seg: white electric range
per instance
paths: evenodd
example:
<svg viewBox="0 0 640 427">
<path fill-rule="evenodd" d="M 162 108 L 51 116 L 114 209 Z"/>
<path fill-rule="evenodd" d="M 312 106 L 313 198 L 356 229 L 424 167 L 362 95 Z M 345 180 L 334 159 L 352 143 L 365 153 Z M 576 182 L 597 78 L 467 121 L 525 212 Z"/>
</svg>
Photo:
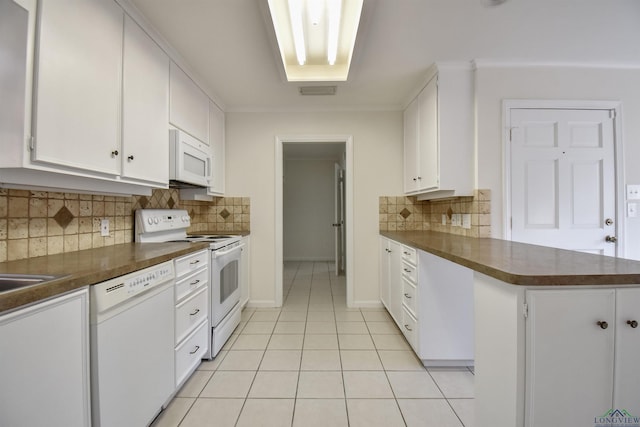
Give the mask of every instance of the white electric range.
<svg viewBox="0 0 640 427">
<path fill-rule="evenodd" d="M 188 235 L 187 230 L 191 224 L 190 216 L 186 210 L 171 209 L 140 209 L 135 211 L 135 241 L 141 243 L 156 242 L 208 242 L 210 253 L 210 293 L 210 310 L 209 315 L 211 326 L 211 336 L 210 351 L 207 357 L 211 358 L 215 357 L 238 325 L 241 317 L 239 279 L 241 254 L 244 245 L 241 241 L 242 237 L 237 235 Z"/>
</svg>

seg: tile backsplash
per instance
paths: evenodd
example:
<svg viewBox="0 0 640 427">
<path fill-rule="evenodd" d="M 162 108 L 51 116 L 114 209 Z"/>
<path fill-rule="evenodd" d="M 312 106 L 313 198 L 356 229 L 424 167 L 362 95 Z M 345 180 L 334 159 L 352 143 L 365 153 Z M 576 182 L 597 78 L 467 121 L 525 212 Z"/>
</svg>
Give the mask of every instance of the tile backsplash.
<svg viewBox="0 0 640 427">
<path fill-rule="evenodd" d="M 215 198 L 213 202 L 191 201 L 180 201 L 178 189 L 154 190 L 150 196 L 121 197 L 5 189 L 0 188 L 0 262 L 113 245 L 133 241 L 133 213 L 138 208 L 179 208 L 188 210 L 193 222 L 188 232 L 232 232 L 249 231 L 250 198 L 232 197 Z M 100 233 L 101 219 L 109 219 L 110 235 L 103 238 Z"/>
<path fill-rule="evenodd" d="M 490 190 L 480 190 L 474 190 L 474 195 L 469 197 L 462 197 L 440 200 L 420 201 L 414 196 L 383 196 L 379 198 L 379 230 L 384 231 L 397 231 L 428 230 L 472 237 L 491 237 L 491 205 Z M 453 214 L 469 214 L 471 222 L 470 229 L 452 225 Z M 446 218 L 446 224 L 442 224 L 443 214 Z"/>
</svg>

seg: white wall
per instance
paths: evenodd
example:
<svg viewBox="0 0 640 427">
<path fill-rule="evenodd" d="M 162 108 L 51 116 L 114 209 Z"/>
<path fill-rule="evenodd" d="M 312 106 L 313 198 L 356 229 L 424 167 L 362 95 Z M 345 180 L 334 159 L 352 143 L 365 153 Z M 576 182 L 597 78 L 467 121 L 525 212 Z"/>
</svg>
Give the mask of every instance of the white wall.
<svg viewBox="0 0 640 427">
<path fill-rule="evenodd" d="M 379 303 L 377 258 L 378 254 L 378 217 L 379 195 L 402 194 L 402 112 L 333 112 L 311 113 L 227 113 L 226 118 L 226 128 L 227 194 L 251 197 L 251 275 L 252 279 L 251 302 L 263 304 L 275 304 L 275 135 L 287 136 L 302 135 L 353 135 L 353 205 L 354 221 L 353 298 L 355 304 Z"/>
<path fill-rule="evenodd" d="M 478 153 L 477 158 L 478 188 L 488 188 L 492 190 L 492 236 L 500 238 L 503 233 L 503 151 L 502 128 L 502 99 L 608 100 L 622 102 L 622 141 L 624 153 L 624 164 L 620 166 L 624 169 L 625 184 L 640 184 L 640 168 L 633 162 L 640 160 L 640 69 L 618 69 L 567 67 L 484 67 L 480 65 L 476 73 L 477 132 Z M 640 259 L 640 218 L 626 218 L 626 258 Z"/>
<path fill-rule="evenodd" d="M 335 160 L 323 159 L 286 159 L 284 163 L 283 194 L 283 227 L 284 261 L 329 261 L 334 259 L 334 229 L 331 225 L 334 221 L 334 170 Z"/>
</svg>

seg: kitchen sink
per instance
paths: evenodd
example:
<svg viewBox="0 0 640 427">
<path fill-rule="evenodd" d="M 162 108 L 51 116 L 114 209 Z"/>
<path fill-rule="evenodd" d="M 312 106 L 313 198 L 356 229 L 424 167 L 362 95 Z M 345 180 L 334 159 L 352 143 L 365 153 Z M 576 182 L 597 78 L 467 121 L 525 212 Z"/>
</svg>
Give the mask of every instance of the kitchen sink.
<svg viewBox="0 0 640 427">
<path fill-rule="evenodd" d="M 45 275 L 33 275 L 11 274 L 4 274 L 0 273 L 0 293 L 40 284 L 57 278 L 61 276 Z"/>
</svg>

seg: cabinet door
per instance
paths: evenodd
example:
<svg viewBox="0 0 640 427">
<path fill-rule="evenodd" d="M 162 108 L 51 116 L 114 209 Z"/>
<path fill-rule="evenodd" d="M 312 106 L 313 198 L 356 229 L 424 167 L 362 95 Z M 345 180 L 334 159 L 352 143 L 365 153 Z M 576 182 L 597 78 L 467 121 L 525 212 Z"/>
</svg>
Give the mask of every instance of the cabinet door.
<svg viewBox="0 0 640 427">
<path fill-rule="evenodd" d="M 438 123 L 438 96 L 437 77 L 434 77 L 427 85 L 420 94 L 418 98 L 419 110 L 419 132 L 418 157 L 419 167 L 418 182 L 419 190 L 431 190 L 439 188 L 439 146 Z"/>
<path fill-rule="evenodd" d="M 380 294 L 380 299 L 384 306 L 390 311 L 390 280 L 389 273 L 390 263 L 389 240 L 383 237 L 379 237 L 379 272 Z"/>
<path fill-rule="evenodd" d="M 389 240 L 390 260 L 389 268 L 390 286 L 390 295 L 389 299 L 390 307 L 390 313 L 399 327 L 402 323 L 402 308 L 403 292 L 402 269 L 402 246 L 395 241 Z"/>
<path fill-rule="evenodd" d="M 122 175 L 126 177 L 166 185 L 169 179 L 169 143 L 168 120 L 169 90 L 169 58 L 161 49 L 128 15 L 125 19 L 124 34 L 123 82 L 123 112 Z"/>
<path fill-rule="evenodd" d="M 76 426 L 81 427 L 90 425 L 89 370 L 88 293 L 86 289 L 23 309 L 0 317 L 0 341 L 2 345 L 0 369 L 0 426 Z"/>
<path fill-rule="evenodd" d="M 216 195 L 224 195 L 225 187 L 225 118 L 224 112 L 219 109 L 211 100 L 209 103 L 209 139 L 212 155 L 212 160 L 211 183 L 209 188 L 209 192 Z"/>
<path fill-rule="evenodd" d="M 404 124 L 404 189 L 405 193 L 410 193 L 418 190 L 418 135 L 419 133 L 418 124 L 419 109 L 417 97 L 407 108 L 404 112 L 403 116 Z"/>
<path fill-rule="evenodd" d="M 208 144 L 209 142 L 209 100 L 207 96 L 191 79 L 188 75 L 173 62 L 170 63 L 170 123 L 188 133 L 202 142 Z"/>
<path fill-rule="evenodd" d="M 113 0 L 41 0 L 39 4 L 40 27 L 38 45 L 36 97 L 34 124 L 35 148 L 32 160 L 68 167 L 116 175 L 120 174 L 120 126 L 123 20 L 123 11 Z"/>
<path fill-rule="evenodd" d="M 616 289 L 616 314 L 617 318 L 615 326 L 616 334 L 616 355 L 614 401 L 614 408 L 627 411 L 635 416 L 640 415 L 640 370 L 637 365 L 640 358 L 640 314 L 640 289 Z"/>
<path fill-rule="evenodd" d="M 603 414 L 612 408 L 615 322 L 615 290 L 547 290 L 541 291 L 528 291 L 526 295 L 529 311 L 526 328 L 526 370 L 525 427 L 547 427 L 551 426 L 580 427 L 592 425 L 595 417 Z M 608 326 L 605 330 L 597 322 L 607 322 Z"/>
</svg>

